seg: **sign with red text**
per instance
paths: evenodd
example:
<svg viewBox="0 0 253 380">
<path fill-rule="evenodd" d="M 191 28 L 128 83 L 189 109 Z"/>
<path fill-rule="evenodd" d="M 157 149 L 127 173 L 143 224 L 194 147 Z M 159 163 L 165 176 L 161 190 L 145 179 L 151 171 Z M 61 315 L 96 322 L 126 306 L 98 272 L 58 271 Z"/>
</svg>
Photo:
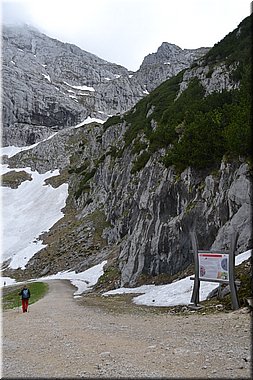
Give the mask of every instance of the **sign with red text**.
<svg viewBox="0 0 253 380">
<path fill-rule="evenodd" d="M 229 280 L 229 254 L 210 252 L 198 252 L 199 268 L 199 278 L 201 279 L 224 280 Z"/>
</svg>

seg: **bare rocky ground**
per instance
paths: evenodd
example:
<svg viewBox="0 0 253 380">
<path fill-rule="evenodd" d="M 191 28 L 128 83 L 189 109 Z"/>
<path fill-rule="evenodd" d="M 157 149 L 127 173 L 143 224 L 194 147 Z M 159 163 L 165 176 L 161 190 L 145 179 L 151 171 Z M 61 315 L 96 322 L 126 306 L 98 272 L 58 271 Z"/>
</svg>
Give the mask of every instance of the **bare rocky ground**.
<svg viewBox="0 0 253 380">
<path fill-rule="evenodd" d="M 90 294 L 78 299 L 73 298 L 74 288 L 66 281 L 49 281 L 49 293 L 42 299 L 29 307 L 29 313 L 22 313 L 17 309 L 3 312 L 2 359 L 2 378 L 111 378 L 165 378 L 229 378 L 251 379 L 251 373 L 251 317 L 247 308 L 227 313 L 208 314 L 192 312 L 184 315 L 168 313 L 167 309 L 160 310 L 152 307 L 140 307 L 122 302 L 123 296 L 114 299 L 96 296 Z"/>
</svg>

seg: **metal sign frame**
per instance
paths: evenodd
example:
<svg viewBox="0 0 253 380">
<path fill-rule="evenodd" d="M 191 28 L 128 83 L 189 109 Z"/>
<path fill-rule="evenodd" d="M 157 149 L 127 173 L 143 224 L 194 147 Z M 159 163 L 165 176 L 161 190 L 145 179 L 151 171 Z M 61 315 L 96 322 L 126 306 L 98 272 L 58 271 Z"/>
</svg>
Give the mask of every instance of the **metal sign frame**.
<svg viewBox="0 0 253 380">
<path fill-rule="evenodd" d="M 195 308 L 200 307 L 199 302 L 199 297 L 200 281 L 216 282 L 222 284 L 228 284 L 230 287 L 232 306 L 233 310 L 239 309 L 239 304 L 236 285 L 240 283 L 235 280 L 234 272 L 235 264 L 235 250 L 238 237 L 238 233 L 234 233 L 231 238 L 231 244 L 230 251 L 210 251 L 206 250 L 201 252 L 198 248 L 197 238 L 195 232 L 190 232 L 190 236 L 192 245 L 192 251 L 194 255 L 195 277 L 190 277 L 194 282 L 193 290 L 190 305 L 193 304 Z M 204 276 L 200 276 L 200 262 L 199 258 L 201 254 L 205 254 L 211 258 L 213 254 L 217 257 L 221 255 L 226 255 L 228 260 L 228 278 L 215 278 L 205 278 Z"/>
</svg>

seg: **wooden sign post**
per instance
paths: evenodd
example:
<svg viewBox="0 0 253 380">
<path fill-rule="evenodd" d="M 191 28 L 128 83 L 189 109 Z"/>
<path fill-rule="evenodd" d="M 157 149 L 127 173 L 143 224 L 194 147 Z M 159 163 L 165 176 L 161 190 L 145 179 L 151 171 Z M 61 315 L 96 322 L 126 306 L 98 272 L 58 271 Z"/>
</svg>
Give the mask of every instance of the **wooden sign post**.
<svg viewBox="0 0 253 380">
<path fill-rule="evenodd" d="M 238 237 L 238 232 L 232 235 L 230 251 L 217 251 L 199 250 L 198 247 L 197 238 L 195 232 L 191 232 L 190 235 L 194 257 L 195 273 L 195 277 L 191 277 L 194 283 L 190 306 L 194 306 L 194 308 L 199 308 L 199 295 L 200 283 L 201 281 L 214 282 L 221 284 L 229 284 L 233 310 L 239 309 L 239 305 L 236 285 L 240 283 L 235 280 L 234 274 L 235 260 L 235 250 Z"/>
</svg>

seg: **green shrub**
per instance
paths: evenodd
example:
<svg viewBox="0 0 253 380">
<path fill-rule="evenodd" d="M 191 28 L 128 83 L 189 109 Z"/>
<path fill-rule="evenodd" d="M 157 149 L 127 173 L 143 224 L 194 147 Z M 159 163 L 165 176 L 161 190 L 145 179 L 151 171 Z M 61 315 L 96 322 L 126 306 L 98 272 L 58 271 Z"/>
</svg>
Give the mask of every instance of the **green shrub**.
<svg viewBox="0 0 253 380">
<path fill-rule="evenodd" d="M 250 54 L 250 48 L 252 44 L 252 39 L 251 35 L 252 31 L 252 15 L 243 20 L 238 26 L 238 28 L 231 32 L 226 36 L 219 42 L 215 44 L 213 48 L 209 50 L 204 59 L 205 64 L 209 64 L 224 61 L 229 65 L 235 62 L 242 61 L 246 62 L 250 62 L 251 59 Z"/>
<path fill-rule="evenodd" d="M 133 145 L 132 152 L 133 154 L 137 154 L 141 152 L 141 151 L 146 149 L 147 147 L 147 143 L 137 139 L 138 140 L 135 140 Z"/>
<path fill-rule="evenodd" d="M 105 132 L 110 126 L 118 124 L 122 122 L 121 117 L 120 115 L 115 115 L 111 117 L 107 119 L 107 121 L 103 124 L 103 128 Z"/>
<path fill-rule="evenodd" d="M 85 172 L 79 184 L 79 186 L 76 192 L 75 193 L 75 198 L 78 199 L 81 195 L 83 192 L 87 192 L 90 190 L 90 186 L 86 183 L 95 175 L 97 168 L 95 167 L 89 172 Z"/>
<path fill-rule="evenodd" d="M 133 174 L 139 171 L 145 166 L 149 159 L 151 155 L 150 152 L 146 151 L 144 151 L 141 155 L 137 157 L 136 161 L 135 161 L 131 170 L 132 175 Z"/>
</svg>

